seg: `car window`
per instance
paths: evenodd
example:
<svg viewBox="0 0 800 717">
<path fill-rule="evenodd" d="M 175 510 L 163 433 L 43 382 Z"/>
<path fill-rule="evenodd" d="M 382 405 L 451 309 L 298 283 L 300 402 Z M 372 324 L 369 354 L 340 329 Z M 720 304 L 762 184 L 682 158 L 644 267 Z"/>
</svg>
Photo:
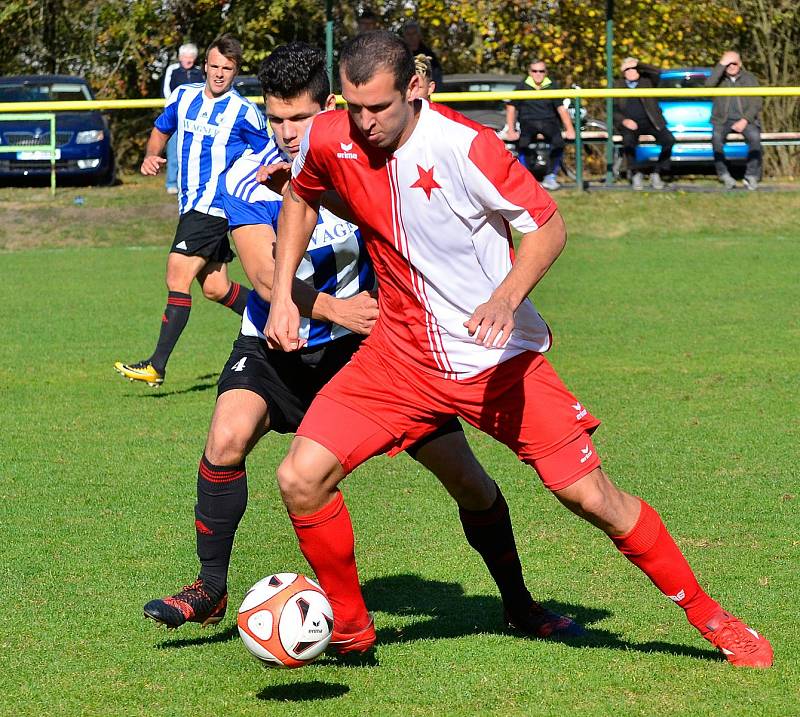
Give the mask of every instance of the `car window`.
<svg viewBox="0 0 800 717">
<path fill-rule="evenodd" d="M 688 72 L 678 75 L 661 76 L 658 83 L 658 87 L 663 88 L 691 88 L 704 87 L 708 75 L 701 72 Z M 709 98 L 703 97 L 698 97 L 694 98 L 681 98 L 681 101 L 708 101 Z M 661 98 L 663 100 L 668 98 Z"/>
<path fill-rule="evenodd" d="M 443 82 L 440 92 L 509 92 L 513 91 L 517 83 L 499 82 L 463 82 L 451 83 Z M 451 106 L 462 111 L 468 108 L 474 110 L 501 110 L 505 107 L 503 100 L 481 100 L 475 101 L 445 103 Z"/>
<path fill-rule="evenodd" d="M 240 81 L 235 83 L 236 90 L 243 96 L 248 97 L 260 97 L 262 93 L 259 81 L 255 79 L 251 80 Z"/>
<path fill-rule="evenodd" d="M 91 93 L 86 85 L 81 84 L 63 83 L 41 84 L 28 82 L 11 85 L 0 85 L 0 102 L 26 102 L 69 101 L 92 100 Z"/>
</svg>

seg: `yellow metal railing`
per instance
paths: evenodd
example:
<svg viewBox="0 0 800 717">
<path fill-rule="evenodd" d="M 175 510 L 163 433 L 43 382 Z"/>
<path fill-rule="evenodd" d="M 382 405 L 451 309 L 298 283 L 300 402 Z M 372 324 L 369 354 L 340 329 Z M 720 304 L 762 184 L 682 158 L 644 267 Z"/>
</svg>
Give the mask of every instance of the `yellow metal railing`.
<svg viewBox="0 0 800 717">
<path fill-rule="evenodd" d="M 439 102 L 475 101 L 517 99 L 556 99 L 561 98 L 580 99 L 626 97 L 689 98 L 725 96 L 800 96 L 800 87 L 743 87 L 739 88 L 650 88 L 638 89 L 616 88 L 585 88 L 531 91 L 498 92 L 434 93 L 432 99 Z M 77 111 L 161 108 L 166 103 L 163 99 L 129 99 L 78 101 L 24 102 L 0 103 L 0 113 Z M 247 99 L 263 104 L 262 97 L 254 96 Z M 343 103 L 341 96 L 337 96 L 337 102 Z"/>
<path fill-rule="evenodd" d="M 800 87 L 737 87 L 724 88 L 698 87 L 694 88 L 639 88 L 635 89 L 621 88 L 586 88 L 528 91 L 434 93 L 430 99 L 439 102 L 464 102 L 494 100 L 541 100 L 569 98 L 575 100 L 577 113 L 579 117 L 581 99 L 635 97 L 670 98 L 674 99 L 691 98 L 736 97 L 754 96 L 761 97 L 800 96 Z M 108 100 L 0 103 L 0 119 L 5 113 L 75 111 L 137 109 L 160 108 L 164 106 L 165 99 L 140 99 L 136 100 Z M 576 123 L 576 177 L 579 189 L 583 190 L 582 151 L 582 140 L 580 123 Z M 263 99 L 259 97 L 248 97 L 254 102 L 263 103 Z M 344 104 L 342 97 L 337 96 L 337 103 Z"/>
</svg>

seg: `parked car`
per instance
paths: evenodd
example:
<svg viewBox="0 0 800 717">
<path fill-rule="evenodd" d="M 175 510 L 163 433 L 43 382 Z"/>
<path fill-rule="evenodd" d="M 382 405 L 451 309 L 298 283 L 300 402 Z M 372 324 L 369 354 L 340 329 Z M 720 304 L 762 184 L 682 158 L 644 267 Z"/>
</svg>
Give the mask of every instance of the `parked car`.
<svg viewBox="0 0 800 717">
<path fill-rule="evenodd" d="M 478 74 L 449 74 L 443 76 L 442 86 L 437 86 L 436 92 L 480 92 L 489 91 L 496 92 L 513 91 L 518 83 L 524 78 L 520 75 Z M 500 133 L 505 126 L 506 111 L 504 100 L 481 100 L 477 101 L 446 102 L 442 103 L 455 109 L 474 121 L 492 128 Z"/>
<path fill-rule="evenodd" d="M 674 133 L 686 135 L 710 135 L 712 131 L 711 118 L 712 102 L 711 98 L 685 98 L 677 99 L 661 98 L 659 102 L 669 130 Z M 704 141 L 679 142 L 674 145 L 672 153 L 673 170 L 703 173 L 714 171 L 712 145 L 709 139 Z M 691 67 L 662 70 L 657 87 L 668 88 L 686 88 L 703 87 L 712 70 L 705 67 Z M 725 157 L 734 165 L 745 165 L 747 154 L 747 145 L 743 142 L 732 142 L 725 145 Z M 637 160 L 641 162 L 656 162 L 660 149 L 657 145 L 638 145 L 637 150 Z"/>
<path fill-rule="evenodd" d="M 115 164 L 108 121 L 100 111 L 58 111 L 56 115 L 56 172 L 58 178 L 67 178 L 94 183 L 112 184 L 115 179 Z M 0 179 L 35 177 L 49 175 L 51 170 L 50 153 L 40 147 L 50 145 L 50 123 L 46 120 L 7 120 L 0 113 L 0 145 L 22 146 L 26 149 L 12 153 L 0 153 Z M 86 81 L 78 77 L 58 75 L 20 76 L 0 77 L 0 102 L 40 102 L 93 100 L 94 96 Z"/>
<path fill-rule="evenodd" d="M 234 82 L 234 87 L 241 96 L 251 98 L 262 98 L 263 96 L 261 85 L 257 77 L 253 75 L 241 75 L 236 78 Z M 265 108 L 263 102 L 257 105 L 261 111 L 265 114 Z"/>
</svg>

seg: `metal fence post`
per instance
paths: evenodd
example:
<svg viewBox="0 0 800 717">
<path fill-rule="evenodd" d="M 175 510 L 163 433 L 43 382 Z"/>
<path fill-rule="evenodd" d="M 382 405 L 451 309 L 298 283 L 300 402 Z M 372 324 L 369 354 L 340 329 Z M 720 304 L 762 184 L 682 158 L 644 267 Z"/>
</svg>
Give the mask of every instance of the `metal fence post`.
<svg viewBox="0 0 800 717">
<path fill-rule="evenodd" d="M 581 116 L 581 100 L 580 96 L 575 96 L 575 132 L 576 180 L 578 191 L 584 191 L 583 170 L 582 145 Z"/>
<path fill-rule="evenodd" d="M 11 113 L 7 114 L 0 114 L 0 122 L 5 121 L 26 121 L 47 120 L 50 124 L 50 128 L 49 145 L 21 145 L 17 146 L 11 145 L 4 145 L 0 146 L 0 153 L 14 153 L 36 151 L 31 149 L 31 147 L 45 148 L 48 151 L 51 165 L 51 192 L 54 196 L 56 192 L 56 154 L 57 148 L 56 125 L 56 117 L 55 113 L 36 113 L 14 114 Z"/>
<path fill-rule="evenodd" d="M 54 197 L 56 193 L 56 149 L 57 145 L 56 124 L 56 115 L 51 113 L 50 120 L 50 145 L 51 177 L 51 193 Z"/>
</svg>

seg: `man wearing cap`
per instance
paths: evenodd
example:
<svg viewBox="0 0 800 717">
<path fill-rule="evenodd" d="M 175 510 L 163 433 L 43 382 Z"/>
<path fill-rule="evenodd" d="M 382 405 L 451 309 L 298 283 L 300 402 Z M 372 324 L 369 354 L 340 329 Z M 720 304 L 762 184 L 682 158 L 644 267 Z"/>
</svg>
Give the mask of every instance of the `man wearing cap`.
<svg viewBox="0 0 800 717">
<path fill-rule="evenodd" d="M 661 176 L 669 170 L 672 148 L 676 140 L 668 129 L 657 99 L 649 97 L 623 97 L 614 99 L 614 128 L 622 134 L 623 150 L 634 191 L 643 189 L 643 179 L 642 168 L 636 161 L 636 149 L 641 135 L 652 135 L 661 147 L 660 153 L 650 179 L 652 187 L 660 190 L 666 188 Z M 643 89 L 657 86 L 660 70 L 654 66 L 641 63 L 635 58 L 629 57 L 623 61 L 621 66 L 622 78 L 615 82 L 616 88 Z"/>
</svg>

